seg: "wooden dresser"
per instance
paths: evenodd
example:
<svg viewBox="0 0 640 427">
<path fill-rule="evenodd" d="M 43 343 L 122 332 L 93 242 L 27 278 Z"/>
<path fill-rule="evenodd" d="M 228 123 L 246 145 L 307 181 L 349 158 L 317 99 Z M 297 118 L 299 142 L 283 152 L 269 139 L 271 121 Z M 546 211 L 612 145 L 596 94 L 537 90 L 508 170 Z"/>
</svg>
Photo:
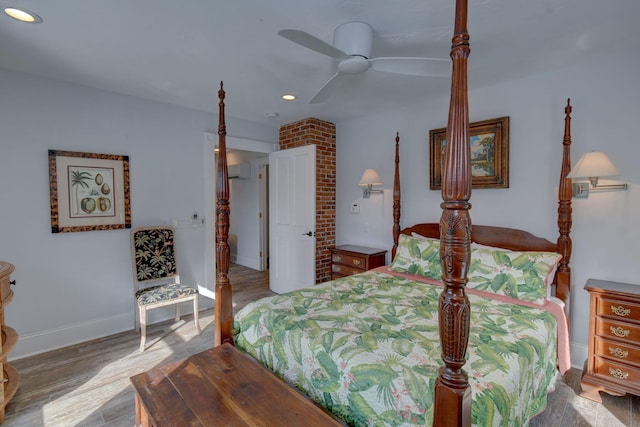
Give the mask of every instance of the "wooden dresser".
<svg viewBox="0 0 640 427">
<path fill-rule="evenodd" d="M 385 265 L 385 255 L 387 251 L 379 249 L 353 245 L 342 245 L 331 249 L 332 270 L 331 279 L 348 276 L 354 274 L 359 273 L 381 266 Z"/>
<path fill-rule="evenodd" d="M 13 298 L 13 292 L 10 285 L 15 285 L 15 281 L 10 280 L 10 275 L 15 270 L 12 264 L 0 261 L 0 330 L 1 334 L 0 351 L 0 361 L 2 376 L 2 381 L 0 381 L 0 423 L 4 420 L 6 406 L 15 394 L 19 384 L 19 374 L 11 365 L 7 363 L 7 357 L 9 353 L 15 346 L 18 339 L 18 335 L 16 331 L 5 324 L 5 320 L 4 311 Z"/>
<path fill-rule="evenodd" d="M 588 358 L 585 365 L 581 382 L 582 396 L 601 403 L 600 391 L 619 396 L 629 393 L 640 396 L 640 286 L 630 284 L 599 280 L 589 279 L 584 287 L 590 294 L 590 317 Z"/>
</svg>

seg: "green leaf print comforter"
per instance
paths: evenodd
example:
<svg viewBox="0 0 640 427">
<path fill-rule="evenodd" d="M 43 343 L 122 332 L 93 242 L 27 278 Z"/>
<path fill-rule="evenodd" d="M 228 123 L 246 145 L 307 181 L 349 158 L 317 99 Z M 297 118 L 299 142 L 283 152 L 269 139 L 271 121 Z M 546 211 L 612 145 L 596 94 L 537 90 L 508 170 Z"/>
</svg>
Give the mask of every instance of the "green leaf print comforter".
<svg viewBox="0 0 640 427">
<path fill-rule="evenodd" d="M 433 413 L 433 389 L 441 361 L 437 322 L 438 300 L 442 287 L 408 279 L 378 270 L 347 277 L 305 289 L 263 299 L 247 305 L 235 316 L 235 340 L 237 345 L 290 384 L 298 388 L 322 406 L 354 426 L 394 426 L 431 425 Z M 475 295 L 469 295 L 471 306 L 471 328 L 466 367 L 472 391 L 472 423 L 478 426 L 525 426 L 530 418 L 545 408 L 548 389 L 553 386 L 557 374 L 556 337 L 556 318 L 542 309 L 495 301 Z"/>
</svg>

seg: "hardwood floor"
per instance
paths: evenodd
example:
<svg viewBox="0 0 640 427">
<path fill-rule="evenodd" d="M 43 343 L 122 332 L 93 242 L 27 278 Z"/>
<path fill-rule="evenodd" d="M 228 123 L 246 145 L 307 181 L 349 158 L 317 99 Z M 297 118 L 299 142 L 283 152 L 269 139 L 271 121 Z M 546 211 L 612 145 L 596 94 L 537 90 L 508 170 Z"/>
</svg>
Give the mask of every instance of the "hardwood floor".
<svg viewBox="0 0 640 427">
<path fill-rule="evenodd" d="M 201 334 L 196 334 L 192 318 L 186 316 L 182 321 L 148 326 L 147 351 L 138 353 L 139 333 L 132 331 L 126 332 L 11 362 L 21 373 L 21 385 L 14 399 L 9 403 L 3 427 L 23 426 L 27 427 L 48 426 L 65 427 L 134 426 L 134 396 L 128 377 L 165 363 L 182 359 L 211 347 L 213 342 L 213 311 L 204 311 L 200 318 Z M 580 371 L 573 368 L 550 396 L 547 409 L 529 424 L 536 427 L 559 426 L 627 426 L 640 427 L 640 398 L 630 396 L 614 397 L 603 394 L 603 405 L 578 397 Z M 270 294 L 267 274 L 232 264 L 230 276 L 234 289 L 234 310 L 238 310 L 248 302 Z"/>
</svg>

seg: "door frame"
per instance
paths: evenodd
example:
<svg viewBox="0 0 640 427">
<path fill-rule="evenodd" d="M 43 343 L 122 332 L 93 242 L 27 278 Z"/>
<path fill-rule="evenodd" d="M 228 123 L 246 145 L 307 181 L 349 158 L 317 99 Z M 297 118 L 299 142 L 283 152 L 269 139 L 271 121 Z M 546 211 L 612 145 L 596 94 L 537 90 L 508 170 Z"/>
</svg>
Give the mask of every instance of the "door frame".
<svg viewBox="0 0 640 427">
<path fill-rule="evenodd" d="M 218 143 L 218 137 L 217 133 L 211 132 L 204 132 L 204 153 L 203 157 L 204 165 L 204 179 L 205 219 L 205 259 L 212 262 L 205 262 L 205 287 L 199 286 L 200 293 L 209 298 L 214 299 L 214 295 L 216 279 L 216 253 L 215 242 L 216 220 L 216 194 L 217 188 L 216 184 L 217 176 L 216 170 L 217 164 L 215 150 Z M 226 144 L 227 148 L 264 153 L 269 153 L 273 151 L 277 151 L 279 146 L 277 143 L 230 136 L 226 136 Z M 258 214 L 255 219 L 258 220 Z"/>
</svg>

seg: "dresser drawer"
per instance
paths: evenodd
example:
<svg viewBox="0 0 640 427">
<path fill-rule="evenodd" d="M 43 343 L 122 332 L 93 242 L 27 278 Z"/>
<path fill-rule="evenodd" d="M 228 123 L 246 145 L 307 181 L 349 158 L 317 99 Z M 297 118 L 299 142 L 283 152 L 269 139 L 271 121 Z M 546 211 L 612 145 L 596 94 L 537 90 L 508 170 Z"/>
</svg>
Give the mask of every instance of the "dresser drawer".
<svg viewBox="0 0 640 427">
<path fill-rule="evenodd" d="M 595 354 L 608 359 L 635 365 L 640 367 L 640 347 L 616 341 L 610 340 L 600 337 L 595 337 Z"/>
<path fill-rule="evenodd" d="M 640 318 L 640 305 L 625 301 L 621 301 L 616 299 L 611 299 L 604 297 L 598 298 L 596 315 L 613 319 L 636 321 Z"/>
<path fill-rule="evenodd" d="M 596 357 L 594 370 L 596 375 L 604 377 L 608 379 L 614 380 L 617 382 L 630 385 L 637 388 L 640 383 L 640 369 L 638 368 L 623 364 L 614 362 L 598 357 Z"/>
<path fill-rule="evenodd" d="M 332 262 L 335 264 L 340 264 L 364 271 L 366 268 L 366 263 L 367 259 L 363 256 L 357 256 L 352 254 L 338 253 L 334 253 L 332 257 Z"/>
<path fill-rule="evenodd" d="M 627 323 L 614 321 L 603 318 L 596 318 L 596 335 L 607 338 L 624 340 L 632 342 L 640 342 L 640 326 L 634 325 Z"/>
</svg>

